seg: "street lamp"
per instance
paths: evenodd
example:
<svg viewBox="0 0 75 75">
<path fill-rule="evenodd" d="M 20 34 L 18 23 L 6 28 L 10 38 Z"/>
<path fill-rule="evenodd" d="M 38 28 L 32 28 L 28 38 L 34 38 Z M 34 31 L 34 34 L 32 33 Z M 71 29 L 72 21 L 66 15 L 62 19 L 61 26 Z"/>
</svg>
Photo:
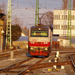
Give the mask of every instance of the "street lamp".
<svg viewBox="0 0 75 75">
<path fill-rule="evenodd" d="M 2 48 L 3 46 L 2 47 L 3 43 L 3 38 L 2 34 L 4 33 L 4 30 L 1 30 L 1 51 L 2 53 Z"/>
</svg>

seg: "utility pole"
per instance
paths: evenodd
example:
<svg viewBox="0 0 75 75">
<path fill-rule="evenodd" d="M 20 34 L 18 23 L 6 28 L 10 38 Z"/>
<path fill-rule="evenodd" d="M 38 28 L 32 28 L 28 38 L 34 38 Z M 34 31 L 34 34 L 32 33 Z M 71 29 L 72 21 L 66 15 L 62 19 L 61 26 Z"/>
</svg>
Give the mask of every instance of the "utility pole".
<svg viewBox="0 0 75 75">
<path fill-rule="evenodd" d="M 69 39 L 70 37 L 70 47 L 71 45 L 71 0 L 68 0 L 68 21 L 67 34 L 67 38 Z"/>
<path fill-rule="evenodd" d="M 35 27 L 38 23 L 39 25 L 39 0 L 36 0 L 36 6 L 35 17 Z"/>
<path fill-rule="evenodd" d="M 8 0 L 7 13 L 7 19 L 6 32 L 6 46 L 8 46 L 9 45 L 11 49 L 11 0 Z"/>
</svg>

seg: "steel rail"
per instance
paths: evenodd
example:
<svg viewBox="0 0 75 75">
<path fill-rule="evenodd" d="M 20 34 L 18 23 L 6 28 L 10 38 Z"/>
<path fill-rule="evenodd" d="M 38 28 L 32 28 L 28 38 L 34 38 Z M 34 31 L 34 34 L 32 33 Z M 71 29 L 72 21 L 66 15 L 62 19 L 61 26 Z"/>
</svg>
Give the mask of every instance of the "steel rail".
<svg viewBox="0 0 75 75">
<path fill-rule="evenodd" d="M 44 58 L 41 60 L 40 60 L 34 64 L 25 69 L 17 74 L 18 75 L 24 75 L 28 69 L 29 70 L 31 67 L 35 66 L 35 65 L 40 63 L 46 59 L 46 57 Z"/>
<path fill-rule="evenodd" d="M 16 65 L 18 66 L 13 66 L 8 68 L 6 71 L 15 69 L 19 68 L 28 67 L 32 65 Z"/>
<path fill-rule="evenodd" d="M 4 69 L 2 70 L 1 68 L 1 73 L 18 73 L 18 71 L 13 72 L 15 71 L 8 71 L 11 69 L 19 67 L 18 68 L 22 67 L 20 68 L 25 67 L 30 67 L 38 63 L 38 64 L 45 60 L 47 58 L 42 58 L 42 60 L 37 61 L 35 64 L 31 65 L 26 65 L 28 66 L 24 65 L 20 65 L 21 64 L 25 62 L 15 64 L 18 65 L 19 65 L 21 66 L 10 65 L 12 66 L 7 67 Z M 33 56 L 33 58 L 34 58 L 34 57 Z M 29 61 L 29 60 L 28 59 L 28 61 Z M 13 68 L 13 66 L 14 66 L 14 67 Z"/>
<path fill-rule="evenodd" d="M 25 65 L 21 66 L 19 68 L 22 68 L 25 67 L 26 69 L 25 69 L 26 71 L 23 73 L 22 74 L 18 74 L 18 75 L 21 75 L 27 73 L 27 70 L 32 71 L 32 70 L 41 69 L 41 68 L 46 68 L 46 67 L 53 67 L 53 65 L 56 65 L 57 66 L 57 65 L 71 65 L 72 64 L 71 61 L 65 61 L 65 62 L 51 62 L 51 63 L 39 63 L 39 64 L 34 64 L 34 66 L 33 65 L 26 65 L 26 66 Z M 4 73 L 21 73 L 22 71 L 4 71 Z M 29 68 L 28 66 L 30 66 Z M 28 68 L 26 68 L 27 66 Z"/>
<path fill-rule="evenodd" d="M 26 73 L 26 70 L 30 69 L 31 67 L 35 66 L 35 64 L 31 66 L 24 70 L 19 73 L 18 74 L 18 75 L 22 75 Z M 60 54 L 67 53 L 75 53 L 73 52 L 60 52 Z M 68 63 L 71 64 L 71 63 L 72 62 Z M 64 65 L 63 62 L 62 65 Z M 55 54 L 54 52 L 53 55 Z M 61 64 L 60 63 L 60 65 L 61 65 Z"/>
<path fill-rule="evenodd" d="M 9 71 L 7 70 L 13 69 L 25 67 L 28 67 L 32 65 L 20 65 L 34 58 L 33 56 L 32 58 L 30 58 L 26 60 L 24 60 L 15 64 L 12 65 L 2 69 L 0 69 L 0 72 Z M 43 58 L 43 59 L 37 62 L 38 64 L 45 60 L 47 58 Z"/>
<path fill-rule="evenodd" d="M 72 63 L 72 67 L 75 72 L 75 54 L 71 54 L 70 57 L 70 59 Z"/>
<path fill-rule="evenodd" d="M 17 66 L 22 64 L 28 61 L 33 59 L 34 57 L 30 58 L 29 58 L 17 63 L 9 66 L 5 68 L 1 69 L 0 68 L 0 72 L 6 71 L 13 67 L 13 66 Z"/>
<path fill-rule="evenodd" d="M 10 53 L 6 53 L 4 54 L 0 54 L 0 59 L 2 59 L 3 57 L 3 59 L 10 56 Z M 26 51 L 15 51 L 14 54 L 15 55 L 21 54 L 25 52 Z"/>
<path fill-rule="evenodd" d="M 5 58 L 10 56 L 10 53 L 6 53 L 4 54 L 0 54 L 0 59 Z M 20 54 L 26 52 L 24 51 L 14 51 L 14 55 Z M 60 54 L 67 53 L 75 53 L 75 52 L 60 52 Z M 50 56 L 55 54 L 57 53 L 51 53 Z"/>
<path fill-rule="evenodd" d="M 41 64 L 39 65 L 38 63 L 38 66 L 35 66 L 29 69 L 30 70 L 34 70 L 44 68 L 49 67 L 53 67 L 54 65 L 58 66 L 56 65 L 62 65 L 60 66 L 65 65 L 71 65 L 72 64 L 71 61 L 69 62 L 56 62 L 58 63 L 54 62 L 56 63 L 51 63 Z"/>
<path fill-rule="evenodd" d="M 72 64 L 71 61 L 59 62 L 55 63 L 57 62 L 47 63 L 45 63 L 39 64 L 47 58 L 45 58 L 41 60 L 32 65 L 21 65 L 23 66 L 19 65 L 23 63 L 21 62 L 20 64 L 18 63 L 14 65 L 12 65 L 8 67 L 3 70 L 2 68 L 0 71 L 1 72 L 7 72 L 11 73 L 9 72 L 13 73 L 14 72 L 19 74 L 17 75 L 21 75 L 26 73 L 28 69 L 29 70 L 33 70 L 41 68 L 50 67 L 52 67 L 54 65 L 71 65 Z M 22 71 L 9 71 L 11 68 L 11 70 L 15 68 L 23 68 L 24 67 L 29 67 L 24 70 Z M 60 52 L 60 54 L 73 53 L 75 52 Z M 51 53 L 49 56 L 55 55 L 57 53 Z M 47 64 L 47 65 L 46 66 L 46 64 Z"/>
</svg>

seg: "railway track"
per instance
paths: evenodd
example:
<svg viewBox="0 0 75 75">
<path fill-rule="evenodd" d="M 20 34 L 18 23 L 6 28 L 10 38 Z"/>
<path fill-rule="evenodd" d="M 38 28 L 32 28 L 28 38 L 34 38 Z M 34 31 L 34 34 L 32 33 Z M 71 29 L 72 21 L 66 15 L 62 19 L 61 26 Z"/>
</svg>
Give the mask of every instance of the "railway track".
<svg viewBox="0 0 75 75">
<path fill-rule="evenodd" d="M 0 60 L 3 60 L 10 57 L 11 55 L 11 51 L 9 52 L 0 54 Z M 12 51 L 14 52 L 14 56 L 24 53 L 25 53 L 24 49 L 23 51 Z"/>
<path fill-rule="evenodd" d="M 7 53 L 4 53 L 0 54 L 0 60 L 3 60 L 5 57 L 5 59 L 9 57 L 10 57 L 11 53 L 10 55 L 11 52 L 11 51 Z M 19 54 L 25 53 L 24 49 L 23 51 L 14 51 L 14 56 L 18 55 Z M 67 53 L 75 53 L 75 52 L 60 52 L 60 54 Z M 53 53 L 51 54 L 53 55 L 57 53 L 55 52 Z"/>
<path fill-rule="evenodd" d="M 72 64 L 73 69 L 75 72 L 75 53 L 73 54 L 71 54 L 70 57 Z"/>
<path fill-rule="evenodd" d="M 14 66 L 15 70 L 17 68 L 21 68 L 28 67 L 22 71 L 5 71 L 5 73 L 19 73 L 16 75 L 25 75 L 27 72 L 28 71 L 32 72 L 30 71 L 43 68 L 49 67 L 53 67 L 53 65 L 71 65 L 71 61 L 67 61 L 65 62 L 58 62 L 46 63 L 41 63 L 37 64 L 39 63 L 36 64 L 36 63 L 32 65 L 27 65 L 23 66 L 25 65 L 19 66 Z"/>
<path fill-rule="evenodd" d="M 25 64 L 23 63 L 29 62 L 29 61 L 34 59 L 34 57 L 31 58 L 28 58 L 28 59 L 17 63 L 2 69 L 0 69 L 0 73 L 7 73 L 5 74 L 10 73 L 12 73 L 12 75 L 17 74 L 18 75 L 25 75 L 27 73 L 32 71 L 33 70 L 44 68 L 49 67 L 53 67 L 53 65 L 72 65 L 72 60 L 66 61 L 59 62 L 61 61 L 56 62 L 42 63 L 40 63 L 47 59 L 49 58 L 46 58 L 46 57 L 39 60 L 33 64 Z M 72 57 L 74 52 L 60 52 L 60 54 L 63 54 L 72 53 L 71 57 Z M 54 52 L 55 53 L 51 53 L 50 56 L 54 55 L 54 57 L 56 53 Z M 37 59 L 37 58 L 36 57 L 36 59 Z M 14 71 L 14 69 L 15 69 L 15 70 Z M 16 69 L 17 69 L 17 70 L 16 71 Z M 18 69 L 19 69 L 19 70 L 18 71 Z M 23 70 L 20 70 L 21 69 Z M 13 74 L 13 73 L 14 73 L 15 74 Z"/>
<path fill-rule="evenodd" d="M 4 73 L 5 72 L 5 73 L 8 72 L 8 73 L 16 73 L 15 71 L 13 72 L 13 71 L 10 71 L 11 69 L 14 69 L 14 68 L 22 68 L 22 67 L 28 67 L 26 70 L 20 71 L 21 74 L 23 72 L 24 73 L 25 71 L 31 67 L 35 65 L 38 63 L 38 64 L 45 60 L 46 58 L 43 58 L 42 59 L 31 65 L 22 65 L 23 63 L 25 63 L 35 58 L 33 57 L 23 61 L 21 61 L 22 62 L 17 63 L 2 69 L 0 69 L 0 73 Z M 29 66 L 29 67 L 28 66 Z M 18 71 L 17 71 L 18 72 Z"/>
<path fill-rule="evenodd" d="M 50 67 L 52 67 L 54 65 L 72 65 L 72 63 L 69 59 L 69 61 L 58 62 L 54 62 L 44 63 L 40 63 L 42 62 L 46 59 L 48 58 L 43 58 L 40 60 L 39 60 L 33 64 L 27 64 L 29 65 L 25 64 L 22 64 L 34 59 L 34 57 L 31 58 L 28 58 L 28 59 L 17 63 L 2 69 L 0 69 L 0 73 L 7 73 L 5 74 L 10 73 L 12 73 L 14 75 L 13 73 L 17 74 L 18 75 L 24 75 L 28 72 L 32 72 L 30 71 L 43 68 Z M 75 52 L 60 52 L 60 54 L 73 53 Z M 54 55 L 55 57 L 55 52 L 53 53 L 51 53 L 50 56 Z M 19 69 L 24 69 L 22 70 L 18 70 Z M 14 69 L 18 69 L 16 70 L 18 71 L 14 70 Z"/>
</svg>

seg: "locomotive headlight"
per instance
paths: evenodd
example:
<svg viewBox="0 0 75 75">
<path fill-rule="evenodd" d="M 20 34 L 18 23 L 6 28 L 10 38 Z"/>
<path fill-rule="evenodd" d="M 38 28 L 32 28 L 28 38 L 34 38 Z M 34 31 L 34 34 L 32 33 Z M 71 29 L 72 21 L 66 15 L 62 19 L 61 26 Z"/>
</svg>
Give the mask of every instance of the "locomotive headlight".
<svg viewBox="0 0 75 75">
<path fill-rule="evenodd" d="M 44 42 L 44 44 L 48 44 L 48 42 Z"/>
<path fill-rule="evenodd" d="M 30 42 L 33 44 L 34 44 L 34 42 Z"/>
<path fill-rule="evenodd" d="M 47 48 L 44 49 L 47 50 Z"/>
<path fill-rule="evenodd" d="M 28 48 L 28 45 L 26 45 L 26 48 Z"/>
<path fill-rule="evenodd" d="M 33 50 L 33 47 L 29 48 L 32 50 Z"/>
<path fill-rule="evenodd" d="M 41 30 L 41 28 L 38 29 Z"/>
<path fill-rule="evenodd" d="M 45 42 L 44 43 L 45 45 Z"/>
<path fill-rule="evenodd" d="M 33 43 L 34 45 L 34 42 Z"/>
<path fill-rule="evenodd" d="M 45 43 L 48 44 L 48 42 Z"/>
</svg>

